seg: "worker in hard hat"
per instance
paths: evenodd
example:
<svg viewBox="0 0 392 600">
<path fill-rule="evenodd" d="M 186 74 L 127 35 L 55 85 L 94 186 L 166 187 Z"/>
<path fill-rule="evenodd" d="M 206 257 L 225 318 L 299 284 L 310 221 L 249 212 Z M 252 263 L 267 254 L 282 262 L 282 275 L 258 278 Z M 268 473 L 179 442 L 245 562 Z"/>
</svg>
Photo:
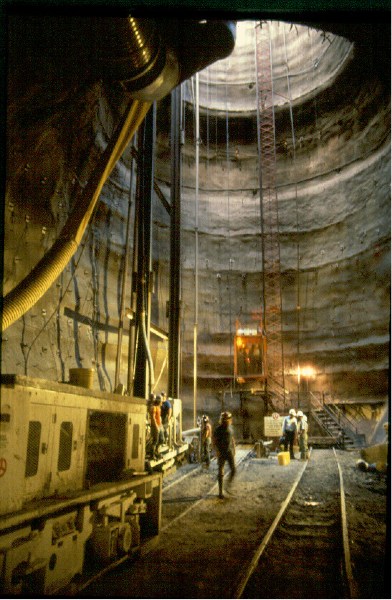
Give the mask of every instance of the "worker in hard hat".
<svg viewBox="0 0 392 600">
<path fill-rule="evenodd" d="M 300 455 L 300 459 L 304 461 L 308 458 L 308 424 L 306 415 L 300 410 L 298 410 L 296 415 L 297 419 L 297 430 L 299 443 Z"/>
<path fill-rule="evenodd" d="M 162 402 L 161 409 L 161 415 L 162 423 L 164 434 L 164 439 L 165 443 L 171 447 L 172 437 L 170 434 L 170 427 L 172 419 L 172 414 L 173 412 L 172 405 L 169 398 L 168 399 L 164 390 L 161 393 Z"/>
<path fill-rule="evenodd" d="M 223 479 L 224 467 L 226 460 L 229 464 L 230 470 L 230 477 L 229 482 L 231 483 L 236 472 L 235 461 L 235 442 L 232 427 L 232 416 L 230 412 L 225 411 L 220 414 L 219 424 L 214 428 L 213 437 L 213 443 L 216 451 L 218 464 L 218 474 L 219 498 L 223 499 Z"/>
<path fill-rule="evenodd" d="M 205 463 L 206 467 L 209 468 L 210 464 L 211 449 L 212 439 L 212 427 L 208 415 L 204 414 L 201 420 L 201 458 L 203 463 Z"/>
<path fill-rule="evenodd" d="M 154 458 L 156 459 L 163 458 L 159 451 L 159 446 L 164 443 L 164 433 L 161 416 L 161 411 L 162 399 L 159 393 L 155 398 L 152 412 L 151 429 L 153 436 L 154 454 Z"/>
<path fill-rule="evenodd" d="M 296 412 L 293 408 L 289 410 L 289 415 L 284 418 L 282 428 L 282 436 L 284 436 L 284 449 L 286 452 L 289 448 L 290 454 L 290 458 L 295 460 L 294 451 L 294 444 L 295 438 L 297 434 L 297 425 Z"/>
</svg>

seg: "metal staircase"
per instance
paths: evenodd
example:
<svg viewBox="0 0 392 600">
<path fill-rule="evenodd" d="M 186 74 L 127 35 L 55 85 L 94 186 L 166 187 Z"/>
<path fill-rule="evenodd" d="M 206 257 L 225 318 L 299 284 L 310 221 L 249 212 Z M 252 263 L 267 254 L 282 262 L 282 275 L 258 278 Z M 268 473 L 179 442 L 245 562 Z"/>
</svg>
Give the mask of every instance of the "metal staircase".
<svg viewBox="0 0 392 600">
<path fill-rule="evenodd" d="M 336 404 L 321 404 L 312 393 L 312 399 L 311 414 L 314 419 L 321 427 L 325 431 L 327 435 L 337 440 L 337 446 L 343 449 L 351 449 L 364 447 L 366 443 L 365 435 L 359 433 L 356 427 L 339 408 Z"/>
</svg>

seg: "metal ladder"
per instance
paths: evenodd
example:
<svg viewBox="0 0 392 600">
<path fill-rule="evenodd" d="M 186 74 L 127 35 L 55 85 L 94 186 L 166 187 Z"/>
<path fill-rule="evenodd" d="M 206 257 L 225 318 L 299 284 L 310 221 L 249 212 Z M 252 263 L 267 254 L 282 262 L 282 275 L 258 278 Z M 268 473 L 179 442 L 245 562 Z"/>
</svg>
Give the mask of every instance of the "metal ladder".
<svg viewBox="0 0 392 600">
<path fill-rule="evenodd" d="M 267 337 L 267 371 L 268 377 L 267 384 L 270 389 L 278 395 L 285 389 L 284 380 L 283 348 L 282 343 L 280 249 L 277 188 L 276 183 L 276 161 L 274 105 L 270 27 L 268 22 L 263 21 L 256 25 L 256 53 L 258 120 L 259 172 L 260 190 L 261 229 L 263 264 L 263 284 L 265 329 Z"/>
</svg>

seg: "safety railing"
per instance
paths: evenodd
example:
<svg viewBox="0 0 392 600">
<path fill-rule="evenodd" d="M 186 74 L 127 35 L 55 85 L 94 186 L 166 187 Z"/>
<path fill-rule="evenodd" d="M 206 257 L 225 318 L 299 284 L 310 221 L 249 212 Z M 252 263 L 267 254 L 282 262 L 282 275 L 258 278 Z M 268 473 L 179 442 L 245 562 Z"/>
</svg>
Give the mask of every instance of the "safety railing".
<svg viewBox="0 0 392 600">
<path fill-rule="evenodd" d="M 327 411 L 344 430 L 350 429 L 349 430 L 356 435 L 358 435 L 358 429 L 356 425 L 348 416 L 343 413 L 339 407 L 333 404 L 327 404 L 323 406 Z"/>
<path fill-rule="evenodd" d="M 333 421 L 348 435 L 353 434 L 356 436 L 358 435 L 358 429 L 355 423 L 348 417 L 343 412 L 336 404 L 330 403 L 325 403 L 325 395 L 322 396 L 323 400 L 321 401 L 314 393 L 310 392 L 311 404 L 312 408 L 324 410 Z"/>
</svg>

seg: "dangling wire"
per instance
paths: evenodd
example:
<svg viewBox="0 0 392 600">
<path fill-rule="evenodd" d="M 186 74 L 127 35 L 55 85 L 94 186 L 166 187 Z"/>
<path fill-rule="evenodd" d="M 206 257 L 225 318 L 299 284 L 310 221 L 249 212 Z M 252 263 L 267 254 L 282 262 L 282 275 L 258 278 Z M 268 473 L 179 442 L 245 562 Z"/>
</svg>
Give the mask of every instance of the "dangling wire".
<svg viewBox="0 0 392 600">
<path fill-rule="evenodd" d="M 27 369 L 29 357 L 31 351 L 37 340 L 49 324 L 52 319 L 59 311 L 61 304 L 66 296 L 66 294 L 69 289 L 74 278 L 75 272 L 78 267 L 84 251 L 87 244 L 81 244 L 82 248 L 80 252 L 79 256 L 76 260 L 75 264 L 74 271 L 70 276 L 69 280 L 60 296 L 56 306 L 52 312 L 49 316 L 45 321 L 41 328 L 30 343 L 27 352 L 25 362 L 25 373 L 27 376 Z M 91 231 L 92 226 L 92 222 L 90 222 L 87 229 L 88 233 Z"/>
<path fill-rule="evenodd" d="M 259 198 L 259 201 L 254 202 L 255 220 L 254 222 L 259 224 L 259 228 L 255 237 L 256 248 L 255 255 L 255 271 L 259 273 L 260 279 L 260 294 L 261 324 L 264 330 L 265 322 L 265 300 L 263 288 L 263 276 L 262 272 L 263 256 L 263 224 L 262 206 Z M 258 80 L 257 63 L 257 49 L 256 28 L 261 26 L 260 22 L 255 22 L 253 29 L 253 43 L 254 51 L 253 55 L 254 63 L 254 90 L 255 94 L 254 98 L 256 110 L 257 126 L 257 138 L 256 142 L 257 162 L 259 159 L 258 152 L 258 148 L 260 148 L 260 122 L 258 106 L 258 88 L 259 84 Z M 258 197 L 257 188 L 252 191 L 255 199 Z M 258 254 L 260 258 L 257 260 Z"/>
<path fill-rule="evenodd" d="M 195 116 L 195 306 L 194 337 L 194 421 L 193 425 L 196 427 L 197 397 L 197 378 L 198 374 L 197 370 L 198 348 L 198 295 L 199 291 L 198 287 L 199 279 L 198 269 L 199 253 L 199 147 L 200 141 L 199 118 L 199 74 L 196 72 L 195 79 L 195 85 L 196 89 L 195 96 L 195 108 L 194 112 Z"/>
<path fill-rule="evenodd" d="M 299 406 L 300 380 L 300 317 L 300 312 L 301 308 L 300 301 L 300 254 L 299 231 L 299 218 L 298 195 L 298 188 L 297 181 L 295 181 L 296 233 L 296 257 L 297 263 L 296 267 L 297 277 L 296 315 L 297 325 L 297 363 L 298 381 L 297 396 L 298 404 Z M 287 50 L 285 27 L 283 28 L 284 46 L 286 71 L 288 95 L 289 101 L 290 117 L 293 149 L 292 160 L 294 165 L 296 161 L 296 141 L 294 124 L 290 79 L 290 75 Z"/>
<path fill-rule="evenodd" d="M 207 97 L 206 106 L 206 151 L 207 155 L 206 160 L 206 174 L 208 180 L 209 168 L 209 140 L 210 136 L 209 129 L 210 125 L 209 118 L 210 96 L 210 68 L 206 68 L 207 80 L 207 85 L 206 83 L 207 88 L 206 99 Z"/>
<path fill-rule="evenodd" d="M 229 123 L 228 100 L 228 90 L 227 86 L 228 74 L 228 64 L 226 61 L 225 96 L 226 128 L 226 163 L 227 175 L 226 179 L 227 183 L 227 229 L 229 262 L 228 279 L 228 289 L 229 311 L 229 341 L 230 363 L 232 367 L 232 372 L 230 380 L 230 393 L 232 396 L 234 377 L 234 363 L 232 355 L 233 354 L 232 341 L 232 309 L 231 288 L 232 270 L 234 261 L 231 255 L 231 239 L 230 235 L 231 231 L 230 214 L 230 167 L 229 144 Z"/>
</svg>

